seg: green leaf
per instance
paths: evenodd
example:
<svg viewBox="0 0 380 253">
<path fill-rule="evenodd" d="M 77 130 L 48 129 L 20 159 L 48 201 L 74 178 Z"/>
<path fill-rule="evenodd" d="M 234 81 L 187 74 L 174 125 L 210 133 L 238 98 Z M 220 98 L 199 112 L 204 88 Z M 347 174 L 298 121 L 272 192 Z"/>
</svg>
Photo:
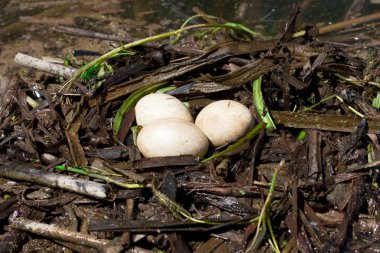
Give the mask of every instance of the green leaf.
<svg viewBox="0 0 380 253">
<path fill-rule="evenodd" d="M 376 158 L 375 153 L 373 147 L 373 146 L 371 143 L 367 145 L 367 149 L 368 163 L 371 163 L 376 161 Z"/>
<path fill-rule="evenodd" d="M 232 29 L 240 30 L 245 32 L 253 36 L 261 35 L 259 33 L 255 32 L 247 27 L 243 25 L 238 23 L 227 22 L 222 25 L 224 25 Z"/>
<path fill-rule="evenodd" d="M 301 130 L 297 138 L 298 141 L 303 141 L 305 138 L 307 134 L 303 129 L 302 132 Z"/>
<path fill-rule="evenodd" d="M 81 79 L 85 80 L 95 77 L 97 72 L 101 66 L 101 63 L 98 63 L 94 65 L 88 69 L 83 72 L 80 77 Z M 84 68 L 86 66 L 85 64 Z"/>
<path fill-rule="evenodd" d="M 160 83 L 152 85 L 151 86 L 142 88 L 134 92 L 124 101 L 122 105 L 118 110 L 115 116 L 113 123 L 113 132 L 116 137 L 119 132 L 124 116 L 129 110 L 133 109 L 137 102 L 144 96 L 151 93 L 164 86 L 168 83 L 165 82 L 164 83 Z"/>
<path fill-rule="evenodd" d="M 245 135 L 234 143 L 230 145 L 224 150 L 215 154 L 210 157 L 206 158 L 201 161 L 203 163 L 219 157 L 224 156 L 240 147 L 242 145 L 247 141 L 251 139 L 257 135 L 265 126 L 265 122 L 261 122 L 252 129 Z"/>
<path fill-rule="evenodd" d="M 252 87 L 253 91 L 253 103 L 259 116 L 260 116 L 261 120 L 267 124 L 267 129 L 269 130 L 273 130 L 277 129 L 268 111 L 263 98 L 261 89 L 262 77 L 262 76 L 253 81 Z"/>
<path fill-rule="evenodd" d="M 377 109 L 380 109 L 380 91 L 378 91 L 377 94 L 377 96 L 373 99 L 372 104 L 373 107 Z"/>
<path fill-rule="evenodd" d="M 101 64 L 101 65 L 98 71 L 97 76 L 100 77 L 104 75 L 105 73 L 104 64 Z"/>
<path fill-rule="evenodd" d="M 137 145 L 137 137 L 139 133 L 142 128 L 143 127 L 139 125 L 137 126 L 132 126 L 131 129 L 133 137 L 133 141 L 134 145 Z"/>
<path fill-rule="evenodd" d="M 164 87 L 160 89 L 157 90 L 156 93 L 165 93 L 172 90 L 173 90 L 177 88 L 173 85 L 165 87 Z"/>
</svg>

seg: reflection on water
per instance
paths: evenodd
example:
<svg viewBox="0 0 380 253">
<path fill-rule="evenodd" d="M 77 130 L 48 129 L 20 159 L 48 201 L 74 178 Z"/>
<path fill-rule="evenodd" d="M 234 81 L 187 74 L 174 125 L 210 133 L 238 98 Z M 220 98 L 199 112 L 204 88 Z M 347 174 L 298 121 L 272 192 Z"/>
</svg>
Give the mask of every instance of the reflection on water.
<svg viewBox="0 0 380 253">
<path fill-rule="evenodd" d="M 74 19 L 81 16 L 91 16 L 96 19 L 106 19 L 110 17 L 117 17 L 137 20 L 152 23 L 156 23 L 164 19 L 181 22 L 194 14 L 194 7 L 197 7 L 208 14 L 225 18 L 227 20 L 241 22 L 249 26 L 261 25 L 269 28 L 282 26 L 277 23 L 283 23 L 291 11 L 293 4 L 299 2 L 294 0 L 226 0 L 222 1 L 216 0 L 152 0 L 148 1 L 132 0 L 110 0 L 106 1 L 94 0 L 88 0 L 84 1 L 76 0 L 4 0 L 0 0 L 0 10 L 0 29 L 18 21 L 20 17 L 33 17 L 37 19 L 55 18 L 57 23 L 59 18 L 70 17 Z M 327 0 L 303 0 L 307 7 L 301 16 L 305 22 L 317 23 L 322 22 L 335 22 L 342 19 L 353 1 L 351 0 L 339 0 L 335 1 Z M 362 8 L 364 13 L 373 12 L 380 10 L 380 6 L 365 0 L 365 6 Z M 65 23 L 71 23 L 66 20 L 60 20 Z"/>
<path fill-rule="evenodd" d="M 64 53 L 59 53 L 70 45 L 73 47 L 78 46 L 77 41 L 69 36 L 53 32 L 51 28 L 59 24 L 115 34 L 131 34 L 137 38 L 159 33 L 167 29 L 173 29 L 179 27 L 186 18 L 203 11 L 208 14 L 224 18 L 229 21 L 240 22 L 254 29 L 262 31 L 266 34 L 271 35 L 277 34 L 283 27 L 294 5 L 298 1 L 292 0 L 207 0 L 152 0 L 148 1 L 134 0 L 88 0 L 84 1 L 76 0 L 0 0 L 0 61 L 0 74 L 3 74 L 8 65 L 12 63 L 13 56 L 18 51 L 23 51 L 32 54 L 54 54 L 61 57 Z M 353 1 L 349 0 L 303 0 L 306 7 L 300 18 L 300 23 L 328 23 L 343 20 Z M 373 4 L 366 0 L 361 14 L 373 13 L 380 9 L 380 5 Z M 80 40 L 80 48 L 86 47 L 85 40 Z M 94 42 L 89 41 L 90 46 L 94 46 Z"/>
<path fill-rule="evenodd" d="M 184 20 L 190 16 L 194 15 L 194 6 L 198 7 L 208 14 L 222 17 L 231 21 L 242 22 L 249 26 L 260 25 L 270 28 L 282 28 L 283 23 L 290 14 L 294 3 L 303 2 L 307 7 L 301 17 L 303 21 L 312 23 L 331 22 L 336 22 L 343 19 L 346 13 L 352 4 L 353 0 L 338 0 L 334 1 L 328 0 L 306 0 L 302 1 L 290 0 L 264 0 L 260 1 L 244 0 L 226 0 L 222 1 L 216 0 L 172 0 L 150 1 L 147 3 L 137 0 L 125 0 L 121 2 L 125 10 L 123 17 L 132 17 L 137 19 L 144 18 L 152 22 L 157 22 L 161 19 L 167 18 L 177 20 Z M 380 5 L 372 4 L 369 1 L 365 1 L 362 15 L 380 10 Z"/>
</svg>

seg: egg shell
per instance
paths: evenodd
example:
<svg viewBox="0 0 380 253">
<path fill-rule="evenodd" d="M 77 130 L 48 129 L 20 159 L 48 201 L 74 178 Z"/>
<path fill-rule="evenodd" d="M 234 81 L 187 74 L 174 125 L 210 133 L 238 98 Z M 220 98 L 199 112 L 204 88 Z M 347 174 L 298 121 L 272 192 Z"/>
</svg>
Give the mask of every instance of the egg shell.
<svg viewBox="0 0 380 253">
<path fill-rule="evenodd" d="M 157 93 L 152 93 L 141 98 L 138 102 L 135 107 L 136 120 L 137 124 L 143 126 L 155 120 L 165 118 L 175 118 L 182 119 L 186 121 L 193 122 L 193 118 L 190 112 L 182 102 L 178 99 L 172 96 L 167 94 Z"/>
<path fill-rule="evenodd" d="M 209 139 L 213 146 L 218 147 L 224 145 L 241 137 L 251 129 L 254 123 L 252 115 L 248 108 L 238 102 L 231 100 L 221 100 L 212 103 L 203 108 L 198 115 L 195 121 L 195 123 L 205 134 Z"/>
<path fill-rule="evenodd" d="M 207 151 L 209 143 L 208 139 L 204 133 L 192 122 L 174 118 L 166 118 L 153 121 L 145 125 L 139 133 L 137 139 L 137 145 L 141 153 L 146 157 L 176 156 L 183 155 L 189 155 L 200 158 L 204 156 Z"/>
</svg>

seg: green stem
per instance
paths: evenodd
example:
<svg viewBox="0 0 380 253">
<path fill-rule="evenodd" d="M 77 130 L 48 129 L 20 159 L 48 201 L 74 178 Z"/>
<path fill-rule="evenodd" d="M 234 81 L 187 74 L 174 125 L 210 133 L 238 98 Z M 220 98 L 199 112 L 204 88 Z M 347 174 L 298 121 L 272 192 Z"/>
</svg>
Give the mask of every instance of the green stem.
<svg viewBox="0 0 380 253">
<path fill-rule="evenodd" d="M 221 222 L 213 221 L 202 220 L 192 217 L 192 215 L 185 209 L 182 206 L 168 198 L 168 197 L 157 189 L 158 181 L 156 176 L 152 180 L 151 188 L 154 196 L 173 213 L 174 216 L 179 217 L 181 216 L 196 223 L 204 224 L 215 225 L 221 224 Z"/>
<path fill-rule="evenodd" d="M 261 122 L 257 125 L 244 136 L 238 140 L 233 144 L 229 145 L 226 149 L 211 156 L 202 160 L 201 162 L 204 163 L 216 158 L 227 155 L 229 153 L 235 150 L 245 143 L 247 141 L 251 139 L 257 135 L 265 126 L 266 124 L 263 122 Z"/>
<path fill-rule="evenodd" d="M 108 176 L 102 175 L 95 173 L 90 172 L 86 169 L 79 168 L 68 166 L 61 165 L 57 165 L 56 167 L 55 165 L 55 169 L 63 171 L 67 170 L 68 171 L 73 173 L 82 175 L 94 178 L 102 179 L 108 183 L 110 183 L 129 189 L 135 189 L 147 187 L 145 185 L 132 183 L 125 183 L 114 179 Z"/>
<path fill-rule="evenodd" d="M 276 240 L 275 237 L 273 229 L 269 218 L 267 218 L 266 221 L 266 225 L 268 229 L 270 236 L 269 242 L 270 242 L 272 247 L 276 253 L 280 253 L 281 252 L 278 245 Z"/>
<path fill-rule="evenodd" d="M 269 191 L 265 202 L 261 210 L 261 211 L 258 222 L 257 227 L 256 233 L 252 241 L 248 247 L 247 246 L 246 252 L 250 252 L 252 250 L 256 250 L 260 243 L 258 241 L 263 232 L 264 231 L 269 230 L 270 238 L 272 244 L 273 244 L 275 252 L 280 252 L 276 241 L 274 237 L 273 230 L 270 224 L 268 227 L 268 223 L 270 223 L 269 211 L 272 199 L 273 193 L 274 192 L 278 174 L 279 170 L 285 165 L 285 161 L 283 160 L 282 160 L 279 165 L 274 171 Z"/>
<path fill-rule="evenodd" d="M 260 76 L 260 77 L 253 81 L 252 86 L 253 99 L 253 103 L 257 112 L 261 119 L 261 120 L 267 124 L 267 129 L 269 130 L 273 130 L 277 129 L 268 111 L 263 98 L 261 86 L 262 80 L 262 76 Z"/>
<path fill-rule="evenodd" d="M 322 99 L 317 103 L 316 103 L 309 107 L 304 109 L 304 112 L 309 111 L 320 105 L 322 103 L 331 99 L 335 98 L 337 95 L 335 94 L 330 96 L 329 96 Z"/>
<path fill-rule="evenodd" d="M 145 38 L 126 44 L 114 49 L 99 57 L 90 62 L 86 65 L 80 69 L 69 79 L 68 79 L 60 90 L 60 92 L 67 91 L 71 89 L 72 82 L 78 78 L 86 71 L 91 68 L 95 65 L 119 53 L 124 50 L 150 42 L 156 41 L 157 40 L 164 39 L 171 36 L 177 35 L 186 31 L 194 29 L 206 28 L 213 27 L 217 27 L 229 29 L 242 29 L 241 27 L 237 26 L 233 23 L 227 23 L 223 24 L 201 24 L 193 25 L 185 27 L 172 31 L 153 36 Z M 243 27 L 243 31 L 247 32 L 247 28 Z"/>
<path fill-rule="evenodd" d="M 120 130 L 125 114 L 136 105 L 137 102 L 144 96 L 149 94 L 166 85 L 166 82 L 162 83 L 160 83 L 150 86 L 142 88 L 134 92 L 126 99 L 118 110 L 115 116 L 113 123 L 113 132 L 115 136 L 117 136 Z"/>
</svg>

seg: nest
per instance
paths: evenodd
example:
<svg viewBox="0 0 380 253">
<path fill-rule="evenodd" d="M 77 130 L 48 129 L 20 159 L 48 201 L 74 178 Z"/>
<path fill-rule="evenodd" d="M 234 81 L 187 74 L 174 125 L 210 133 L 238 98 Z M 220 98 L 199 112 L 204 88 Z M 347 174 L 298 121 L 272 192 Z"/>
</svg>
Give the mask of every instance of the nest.
<svg viewBox="0 0 380 253">
<path fill-rule="evenodd" d="M 211 49 L 197 48 L 204 40 L 175 45 L 160 43 L 149 37 L 141 43 L 129 42 L 111 51 L 118 57 L 99 58 L 78 71 L 60 66 L 61 72 L 49 63 L 49 71 L 73 77 L 63 84 L 51 75 L 42 76 L 35 85 L 21 81 L 17 76 L 2 80 L 7 89 L 1 96 L 0 126 L 1 142 L 0 190 L 5 198 L 0 204 L 2 224 L 9 224 L 3 230 L 1 251 L 37 242 L 43 237 L 53 253 L 63 246 L 79 252 L 92 252 L 96 249 L 119 251 L 124 249 L 190 252 L 211 252 L 213 248 L 223 252 L 252 251 L 268 251 L 337 252 L 344 249 L 363 251 L 377 246 L 378 234 L 376 229 L 379 210 L 378 168 L 379 164 L 379 83 L 377 51 L 369 49 L 357 51 L 358 44 L 343 44 L 318 35 L 318 29 L 310 27 L 299 33 L 294 33 L 298 9 L 291 17 L 282 35 L 276 38 L 253 36 L 242 27 L 225 27 L 227 23 L 218 23 L 222 30 L 214 31 L 217 36 L 207 42 Z M 236 100 L 250 108 L 257 122 L 262 122 L 246 136 L 224 147 L 209 149 L 204 161 L 188 156 L 143 158 L 134 144 L 134 105 L 142 96 L 163 88 L 171 87 L 165 91 L 188 103 L 193 116 L 212 101 L 224 99 Z M 250 145 L 238 154 L 226 156 L 228 152 L 240 146 L 243 140 Z M 18 61 L 27 65 L 38 60 L 19 55 Z M 59 31 L 69 33 L 84 33 L 78 29 L 59 27 Z M 179 35 L 191 31 L 184 26 Z M 71 66 L 78 64 L 72 59 Z"/>
</svg>

